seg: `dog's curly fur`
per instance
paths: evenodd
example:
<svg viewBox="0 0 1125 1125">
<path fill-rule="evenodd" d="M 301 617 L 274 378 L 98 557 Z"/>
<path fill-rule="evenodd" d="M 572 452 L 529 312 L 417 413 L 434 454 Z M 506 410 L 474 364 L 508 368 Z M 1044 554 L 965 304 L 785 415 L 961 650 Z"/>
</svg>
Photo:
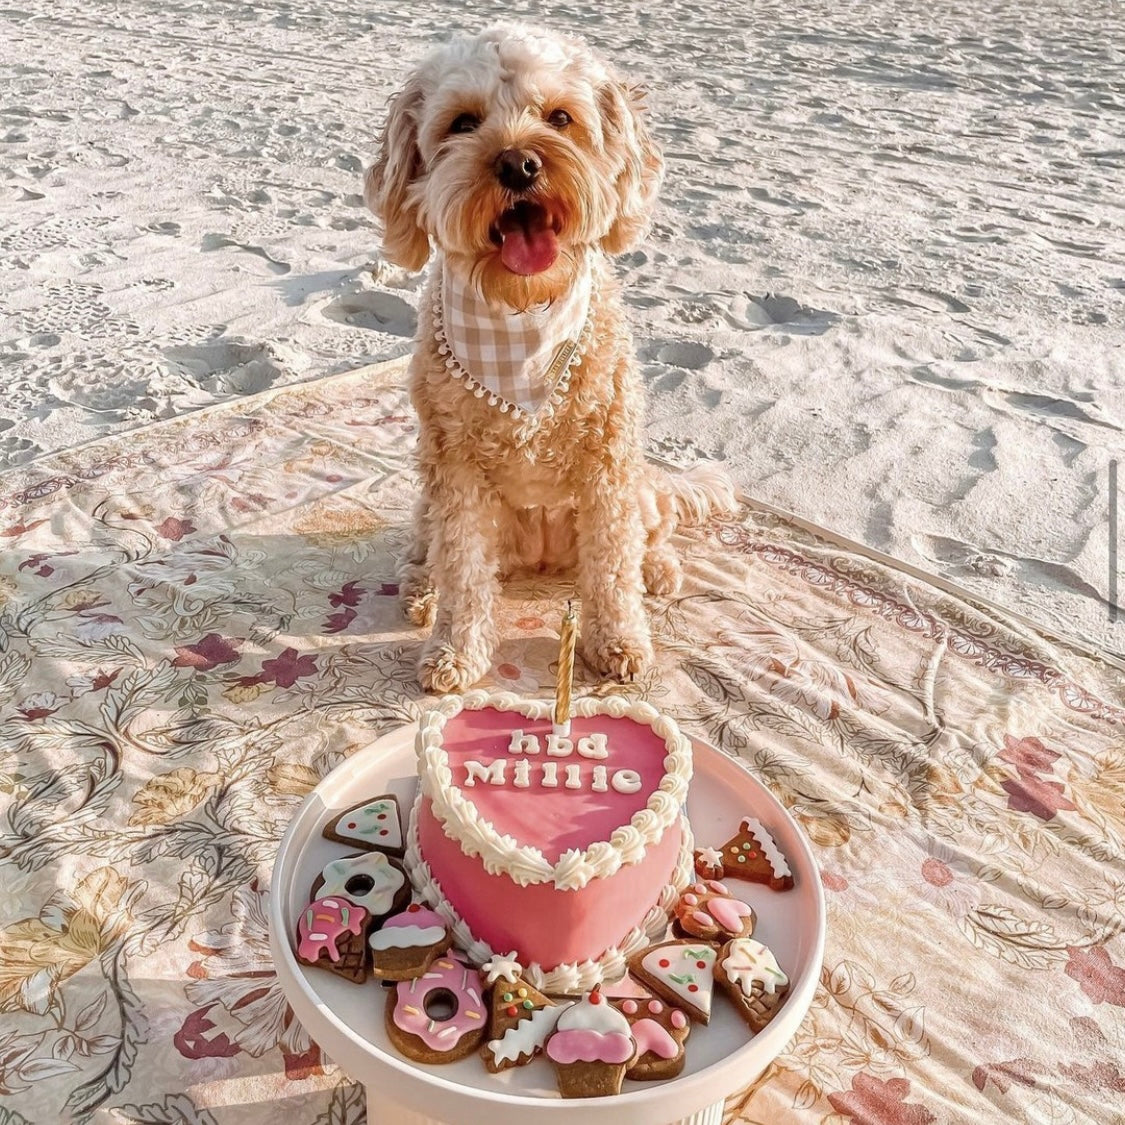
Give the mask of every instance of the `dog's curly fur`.
<svg viewBox="0 0 1125 1125">
<path fill-rule="evenodd" d="M 416 625 L 433 627 L 418 668 L 423 688 L 441 692 L 462 691 L 488 671 L 494 647 L 494 602 L 501 578 L 519 568 L 576 569 L 582 605 L 582 654 L 597 673 L 623 679 L 635 677 L 653 655 L 643 593 L 670 594 L 681 584 L 681 566 L 668 540 L 678 523 L 705 519 L 710 510 L 734 506 L 730 484 L 716 471 L 678 480 L 646 464 L 643 455 L 643 397 L 618 285 L 606 257 L 630 249 L 645 232 L 663 173 L 663 160 L 646 124 L 641 97 L 579 40 L 505 24 L 442 47 L 425 58 L 392 101 L 376 162 L 366 174 L 365 199 L 383 223 L 385 255 L 407 269 L 421 269 L 435 245 L 444 256 L 444 268 L 471 282 L 488 301 L 520 310 L 556 298 L 572 285 L 587 254 L 594 253 L 590 341 L 561 404 L 543 418 L 514 417 L 495 409 L 450 376 L 424 311 L 411 370 L 411 395 L 420 420 L 418 463 L 422 485 L 409 549 L 400 573 L 404 609 Z M 527 197 L 543 204 L 554 219 L 561 253 L 549 268 L 529 276 L 508 271 L 496 245 L 495 225 L 502 213 Z M 502 186 L 495 171 L 498 154 L 512 148 L 537 154 L 543 173 L 528 190 L 516 193 Z M 450 132 L 451 123 L 465 113 L 480 123 L 470 132 Z M 571 119 L 561 128 L 547 119 L 559 108 Z M 433 306 L 433 280 L 422 296 L 423 311 Z"/>
</svg>

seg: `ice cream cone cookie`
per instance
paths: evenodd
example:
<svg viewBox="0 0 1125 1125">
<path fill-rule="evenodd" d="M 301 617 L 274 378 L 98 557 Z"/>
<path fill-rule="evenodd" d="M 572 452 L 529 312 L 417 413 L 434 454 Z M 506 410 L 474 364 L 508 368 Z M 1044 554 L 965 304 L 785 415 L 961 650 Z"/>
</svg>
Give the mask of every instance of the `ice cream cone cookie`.
<svg viewBox="0 0 1125 1125">
<path fill-rule="evenodd" d="M 694 865 L 696 873 L 704 880 L 716 880 L 721 878 L 724 872 L 723 855 L 720 850 L 712 847 L 705 847 L 694 851 Z"/>
<path fill-rule="evenodd" d="M 417 904 L 411 904 L 406 910 L 387 918 L 379 929 L 370 935 L 368 942 L 372 955 L 372 972 L 377 978 L 385 980 L 407 980 L 420 976 L 427 970 L 434 959 L 448 951 L 452 940 L 452 932 L 443 918 L 434 911 L 424 908 Z"/>
<path fill-rule="evenodd" d="M 522 979 L 522 969 L 512 956 L 494 958 L 481 967 L 486 983 L 491 989 L 490 1006 L 489 1037 L 481 1048 L 481 1055 L 488 1070 L 494 1074 L 511 1067 L 524 1065 L 540 1052 L 555 1029 L 557 1020 L 569 1003 L 556 1004 Z"/>
<path fill-rule="evenodd" d="M 326 839 L 367 850 L 384 852 L 400 858 L 405 850 L 397 799 L 394 795 L 388 794 L 372 798 L 345 810 L 327 824 L 321 832 Z"/>
<path fill-rule="evenodd" d="M 456 955 L 438 958 L 421 977 L 399 983 L 388 992 L 385 1019 L 388 1038 L 404 1056 L 425 1063 L 448 1063 L 467 1056 L 479 1046 L 486 1033 L 488 1013 L 480 974 Z"/>
<path fill-rule="evenodd" d="M 781 1006 L 789 988 L 789 979 L 778 965 L 773 953 L 763 944 L 751 938 L 731 940 L 723 947 L 714 970 L 716 978 L 732 998 L 741 1015 L 755 1033 L 760 1032 L 769 1022 Z"/>
<path fill-rule="evenodd" d="M 367 953 L 365 941 L 369 923 L 369 913 L 363 908 L 339 897 L 323 897 L 312 902 L 302 914 L 298 922 L 297 958 L 301 963 L 326 969 L 356 983 L 364 983 L 367 977 Z"/>
<path fill-rule="evenodd" d="M 676 1077 L 683 1069 L 685 1057 L 685 1042 L 690 1032 L 690 1021 L 683 1011 L 654 997 L 618 999 L 613 1003 L 629 1022 L 631 1032 L 637 1047 L 637 1056 L 626 1072 L 626 1077 L 633 1080 L 658 1080 Z"/>
<path fill-rule="evenodd" d="M 701 941 L 674 940 L 648 947 L 633 956 L 629 962 L 629 968 L 633 975 L 663 999 L 682 1008 L 693 1020 L 705 1024 L 710 1020 L 714 982 L 714 968 L 717 958 L 716 947 Z"/>
<path fill-rule="evenodd" d="M 366 909 L 375 921 L 405 908 L 410 898 L 411 888 L 401 864 L 382 853 L 371 852 L 332 861 L 326 865 L 313 889 L 313 896 L 338 896 Z"/>
<path fill-rule="evenodd" d="M 547 1041 L 546 1054 L 555 1066 L 558 1088 L 564 1098 L 598 1097 L 619 1094 L 627 1067 L 636 1058 L 636 1045 L 631 1035 L 629 1021 L 596 989 L 561 1011 L 554 1032 Z"/>
<path fill-rule="evenodd" d="M 689 886 L 681 896 L 674 909 L 675 929 L 680 935 L 711 941 L 723 942 L 740 937 L 747 937 L 752 934 L 756 920 L 754 912 L 749 905 L 732 895 L 721 882 L 712 881 L 698 882 Z"/>
<path fill-rule="evenodd" d="M 721 849 L 724 875 L 766 885 L 777 891 L 790 889 L 794 884 L 792 873 L 787 862 L 770 833 L 758 820 L 746 816 L 741 823 L 739 833 L 726 842 Z"/>
</svg>

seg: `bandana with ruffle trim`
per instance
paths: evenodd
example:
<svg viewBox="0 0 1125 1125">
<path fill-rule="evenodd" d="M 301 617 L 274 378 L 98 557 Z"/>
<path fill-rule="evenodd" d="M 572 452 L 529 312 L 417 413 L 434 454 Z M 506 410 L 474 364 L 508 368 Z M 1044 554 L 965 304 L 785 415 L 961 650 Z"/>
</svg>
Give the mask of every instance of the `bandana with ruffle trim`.
<svg viewBox="0 0 1125 1125">
<path fill-rule="evenodd" d="M 487 303 L 471 285 L 456 277 L 441 263 L 441 282 L 435 287 L 434 326 L 439 348 L 452 377 L 462 381 L 479 398 L 487 397 L 489 404 L 517 418 L 527 415 L 533 417 L 553 410 L 567 390 L 571 371 L 585 350 L 589 329 L 589 311 L 593 285 L 593 267 L 587 257 L 579 277 L 568 293 L 553 302 L 522 312 Z"/>
</svg>

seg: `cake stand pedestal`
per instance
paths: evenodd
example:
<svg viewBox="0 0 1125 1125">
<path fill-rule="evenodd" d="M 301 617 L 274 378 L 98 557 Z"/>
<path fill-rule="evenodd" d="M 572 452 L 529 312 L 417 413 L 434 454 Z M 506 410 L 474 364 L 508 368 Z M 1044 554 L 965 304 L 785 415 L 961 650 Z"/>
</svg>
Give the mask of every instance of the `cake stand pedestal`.
<svg viewBox="0 0 1125 1125">
<path fill-rule="evenodd" d="M 327 862 L 355 851 L 321 837 L 321 829 L 342 810 L 378 794 L 394 793 L 406 817 L 417 788 L 412 724 L 383 737 L 336 768 L 306 797 L 283 838 L 274 866 L 269 907 L 270 939 L 277 975 L 295 1014 L 328 1057 L 366 1087 L 369 1125 L 611 1125 L 721 1125 L 724 1099 L 754 1081 L 783 1049 L 804 1018 L 816 988 L 824 952 L 825 912 L 821 883 L 807 841 L 785 809 L 741 765 L 707 744 L 694 741 L 695 772 L 686 807 L 698 845 L 718 845 L 734 834 L 743 815 L 753 815 L 770 829 L 794 873 L 795 888 L 780 894 L 737 880 L 732 885 L 759 915 L 755 935 L 773 950 L 790 979 L 790 993 L 778 1014 L 762 1033 L 752 1036 L 724 996 L 716 996 L 711 1024 L 693 1027 L 681 1076 L 665 1082 L 628 1082 L 619 1096 L 564 1100 L 556 1094 L 553 1068 L 542 1059 L 492 1076 L 477 1056 L 442 1066 L 425 1066 L 404 1058 L 389 1044 L 384 1027 L 384 991 L 376 980 L 358 986 L 323 970 L 301 966 L 294 954 L 297 920 L 307 905 L 313 881 Z"/>
</svg>

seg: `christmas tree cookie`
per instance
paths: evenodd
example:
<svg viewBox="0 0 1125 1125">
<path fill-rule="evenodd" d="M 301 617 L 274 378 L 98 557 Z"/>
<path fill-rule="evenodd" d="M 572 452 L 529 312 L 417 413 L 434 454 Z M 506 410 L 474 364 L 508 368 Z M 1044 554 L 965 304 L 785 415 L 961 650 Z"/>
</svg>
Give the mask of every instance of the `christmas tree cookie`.
<svg viewBox="0 0 1125 1125">
<path fill-rule="evenodd" d="M 524 1065 L 540 1052 L 555 1029 L 559 1016 L 568 1004 L 558 1005 L 527 983 L 522 976 L 522 968 L 514 958 L 514 953 L 504 957 L 495 956 L 481 967 L 486 984 L 490 989 L 491 1012 L 488 1038 L 480 1050 L 488 1071 L 495 1073 L 511 1067 Z"/>
</svg>

